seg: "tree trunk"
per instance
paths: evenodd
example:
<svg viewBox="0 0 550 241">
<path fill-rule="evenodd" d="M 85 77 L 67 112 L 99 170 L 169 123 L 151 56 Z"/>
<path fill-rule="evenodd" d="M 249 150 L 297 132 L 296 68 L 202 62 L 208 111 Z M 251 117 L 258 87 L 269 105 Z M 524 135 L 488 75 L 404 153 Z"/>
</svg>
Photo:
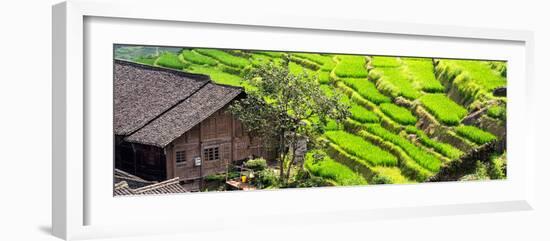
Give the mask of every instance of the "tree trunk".
<svg viewBox="0 0 550 241">
<path fill-rule="evenodd" d="M 279 146 L 279 153 L 280 161 L 279 159 L 280 173 L 280 181 L 282 182 L 284 179 L 284 161 L 286 156 L 285 154 L 284 141 L 283 143 L 284 138 L 283 135 L 278 136 L 280 137 Z"/>
</svg>

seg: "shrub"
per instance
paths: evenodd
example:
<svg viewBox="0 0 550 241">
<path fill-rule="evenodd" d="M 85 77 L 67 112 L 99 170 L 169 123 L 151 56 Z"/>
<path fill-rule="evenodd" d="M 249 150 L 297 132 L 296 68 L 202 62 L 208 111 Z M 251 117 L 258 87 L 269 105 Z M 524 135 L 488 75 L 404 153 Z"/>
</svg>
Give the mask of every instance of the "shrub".
<svg viewBox="0 0 550 241">
<path fill-rule="evenodd" d="M 350 87 L 355 91 L 368 100 L 376 104 L 389 102 L 392 100 L 388 97 L 379 92 L 374 83 L 370 82 L 367 78 L 343 78 L 342 80 L 346 85 Z"/>
<path fill-rule="evenodd" d="M 498 106 L 493 106 L 489 107 L 487 111 L 487 115 L 494 118 L 502 120 L 506 120 L 506 108 L 502 106 L 500 106 L 496 105 Z"/>
<path fill-rule="evenodd" d="M 205 176 L 204 180 L 206 181 L 210 181 L 214 182 L 214 181 L 218 182 L 225 181 L 225 177 L 226 178 L 224 174 L 211 174 L 213 175 L 209 175 Z"/>
<path fill-rule="evenodd" d="M 213 58 L 217 60 L 221 63 L 225 65 L 237 68 L 244 68 L 249 65 L 250 65 L 250 63 L 247 59 L 235 56 L 228 53 L 224 51 L 215 49 L 196 49 L 194 50 L 201 54 Z"/>
<path fill-rule="evenodd" d="M 413 115 L 409 109 L 396 105 L 392 103 L 381 103 L 380 106 L 381 111 L 395 121 L 403 125 L 412 125 L 416 123 L 417 122 L 417 118 Z"/>
<path fill-rule="evenodd" d="M 184 59 L 189 62 L 201 65 L 209 65 L 213 66 L 217 65 L 217 61 L 214 59 L 210 57 L 203 55 L 191 50 L 183 50 L 181 54 Z"/>
<path fill-rule="evenodd" d="M 488 132 L 482 130 L 474 126 L 466 125 L 461 125 L 456 128 L 456 132 L 458 135 L 463 137 L 480 145 L 483 144 L 496 140 L 496 136 Z"/>
<path fill-rule="evenodd" d="M 370 124 L 365 126 L 365 130 L 375 135 L 380 137 L 386 141 L 388 141 L 398 146 L 404 150 L 414 161 L 424 168 L 433 172 L 438 172 L 441 164 L 440 160 L 431 154 L 423 150 L 417 146 L 412 143 L 404 137 L 393 133 L 387 130 L 381 126 L 377 124 Z"/>
<path fill-rule="evenodd" d="M 271 169 L 264 169 L 258 173 L 258 180 L 259 182 L 263 187 L 276 186 L 279 184 L 279 175 L 276 173 Z"/>
<path fill-rule="evenodd" d="M 261 158 L 255 158 L 257 159 L 253 159 L 246 161 L 247 162 L 243 165 L 247 168 L 251 169 L 255 171 L 261 171 L 267 168 L 267 163 L 265 159 Z"/>
<path fill-rule="evenodd" d="M 419 98 L 419 99 L 423 106 L 437 119 L 444 124 L 449 125 L 458 125 L 462 119 L 468 114 L 467 110 L 453 101 L 443 94 L 427 94 Z"/>
<path fill-rule="evenodd" d="M 389 177 L 380 175 L 376 175 L 372 178 L 371 183 L 374 184 L 391 184 L 393 183 L 391 179 Z"/>
<path fill-rule="evenodd" d="M 182 63 L 174 53 L 168 52 L 164 52 L 164 53 L 160 55 L 156 62 L 156 64 L 163 67 L 175 69 L 182 70 L 184 66 Z"/>
<path fill-rule="evenodd" d="M 366 58 L 362 56 L 344 55 L 346 56 L 339 56 L 340 61 L 334 69 L 334 73 L 339 77 L 346 78 L 344 77 L 360 78 L 364 78 L 368 75 L 366 67 Z"/>
<path fill-rule="evenodd" d="M 500 156 L 494 155 L 490 158 L 490 160 L 488 170 L 489 177 L 492 179 L 505 179 L 506 177 L 506 153 L 505 153 Z"/>
<path fill-rule="evenodd" d="M 393 166 L 397 165 L 397 158 L 391 154 L 389 152 L 385 151 L 360 137 L 343 131 L 328 131 L 324 134 L 329 140 L 333 142 L 347 152 L 351 154 L 367 161 L 375 165 Z"/>
</svg>

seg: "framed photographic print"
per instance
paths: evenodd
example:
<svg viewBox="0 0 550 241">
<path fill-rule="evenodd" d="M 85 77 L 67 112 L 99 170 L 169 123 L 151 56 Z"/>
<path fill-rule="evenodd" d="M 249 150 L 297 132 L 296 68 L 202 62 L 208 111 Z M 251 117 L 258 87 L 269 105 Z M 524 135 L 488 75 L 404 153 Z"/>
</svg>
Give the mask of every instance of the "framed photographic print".
<svg viewBox="0 0 550 241">
<path fill-rule="evenodd" d="M 287 224 L 341 222 L 373 219 L 474 213 L 531 209 L 534 161 L 532 129 L 528 128 L 530 81 L 532 70 L 532 34 L 527 31 L 483 29 L 331 19 L 308 19 L 265 15 L 255 18 L 193 14 L 182 16 L 175 10 L 189 5 L 170 1 L 132 3 L 131 11 L 118 1 L 101 2 L 76 0 L 59 4 L 53 7 L 54 76 L 53 101 L 54 144 L 53 149 L 53 227 L 55 235 L 67 239 L 159 233 L 194 232 L 205 229 L 239 228 L 242 224 L 229 221 L 240 216 L 247 227 L 284 220 Z"/>
</svg>

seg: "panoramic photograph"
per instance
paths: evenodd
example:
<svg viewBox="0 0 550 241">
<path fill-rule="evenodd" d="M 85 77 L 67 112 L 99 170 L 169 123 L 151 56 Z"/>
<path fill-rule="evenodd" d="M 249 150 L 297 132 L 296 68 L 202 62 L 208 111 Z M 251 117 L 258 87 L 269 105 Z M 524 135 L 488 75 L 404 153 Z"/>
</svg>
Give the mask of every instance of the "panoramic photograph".
<svg viewBox="0 0 550 241">
<path fill-rule="evenodd" d="M 382 56 L 377 54 L 311 53 L 288 51 L 125 45 L 115 44 L 113 48 L 113 117 L 114 161 L 113 180 L 113 196 L 278 189 L 474 181 L 506 179 L 506 105 L 507 61 L 404 56 Z"/>
</svg>

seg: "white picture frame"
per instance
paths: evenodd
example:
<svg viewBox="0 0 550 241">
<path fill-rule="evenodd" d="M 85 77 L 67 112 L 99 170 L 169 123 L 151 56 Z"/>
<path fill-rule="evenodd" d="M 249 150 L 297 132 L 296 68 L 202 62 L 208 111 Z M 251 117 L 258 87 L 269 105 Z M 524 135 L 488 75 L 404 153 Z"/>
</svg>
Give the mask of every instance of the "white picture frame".
<svg viewBox="0 0 550 241">
<path fill-rule="evenodd" d="M 52 223 L 54 235 L 64 239 L 77 239 L 131 235 L 201 231 L 204 223 L 209 222 L 209 228 L 218 229 L 233 227 L 227 220 L 210 221 L 224 215 L 235 215 L 230 210 L 212 209 L 210 219 L 202 218 L 198 212 L 188 213 L 194 220 L 183 225 L 170 225 L 170 221 L 178 218 L 176 213 L 162 216 L 153 212 L 143 212 L 141 217 L 112 217 L 112 223 L 106 220 L 115 208 L 122 214 L 130 213 L 130 209 L 155 204 L 174 210 L 174 199 L 196 206 L 207 205 L 213 198 L 238 203 L 247 200 L 258 203 L 272 202 L 282 197 L 310 200 L 332 197 L 331 204 L 322 202 L 303 209 L 294 209 L 288 206 L 263 210 L 261 205 L 251 205 L 253 221 L 248 221 L 249 225 L 284 222 L 288 225 L 299 225 L 303 222 L 315 223 L 352 221 L 404 217 L 412 217 L 522 210 L 533 209 L 535 163 L 533 126 L 529 122 L 533 76 L 533 32 L 517 30 L 503 30 L 390 22 L 365 21 L 345 19 L 303 18 L 283 15 L 241 16 L 231 14 L 211 16 L 199 11 L 189 11 L 183 16 L 179 9 L 193 7 L 181 1 L 98 1 L 72 0 L 53 6 L 53 112 Z M 84 81 L 89 77 L 88 68 L 101 69 L 107 74 L 111 70 L 93 60 L 111 56 L 111 52 L 101 54 L 101 43 L 124 41 L 180 46 L 178 42 L 172 42 L 153 37 L 143 38 L 131 33 L 125 38 L 116 35 L 116 29 L 136 27 L 142 24 L 152 31 L 168 31 L 161 26 L 168 25 L 169 31 L 208 31 L 209 25 L 214 31 L 234 29 L 253 36 L 285 34 L 314 34 L 320 38 L 324 36 L 355 35 L 359 38 L 372 36 L 389 39 L 407 39 L 411 41 L 442 41 L 442 46 L 476 46 L 479 52 L 469 53 L 471 58 L 481 58 L 493 56 L 510 61 L 515 67 L 510 69 L 510 95 L 514 97 L 508 110 L 510 135 L 518 138 L 508 145 L 515 149 L 509 154 L 511 174 L 506 181 L 379 186 L 292 190 L 219 194 L 202 194 L 122 198 L 113 203 L 97 197 L 103 182 L 90 182 L 105 169 L 90 162 L 90 148 L 96 140 L 89 137 L 91 130 L 89 118 L 96 118 L 97 99 L 89 89 L 101 90 L 102 86 Z M 409 201 L 371 200 L 368 207 L 363 208 L 350 198 L 367 194 L 379 197 L 433 195 L 438 192 L 446 192 L 446 197 L 439 200 L 428 200 L 413 198 Z M 276 48 L 294 50 L 315 50 L 316 46 L 294 45 L 280 41 Z M 393 49 L 386 49 L 384 53 L 399 55 L 400 51 L 411 46 L 401 45 Z M 411 55 L 428 55 L 425 47 L 407 51 Z M 460 50 L 444 53 L 450 57 L 465 57 Z M 495 54 L 507 46 L 512 46 L 509 54 Z M 247 48 L 228 41 L 224 47 Z M 333 49 L 333 51 L 360 51 L 350 45 L 349 49 Z M 478 196 L 470 194 L 458 199 L 454 195 L 476 192 Z M 217 47 L 215 41 L 197 47 Z M 90 48 L 94 48 L 94 57 L 89 60 Z M 301 221 L 291 221 L 293 216 L 299 216 Z M 144 228 L 135 228 L 140 221 Z M 194 43 L 200 43 L 201 38 L 197 38 Z M 323 205 L 330 205 L 320 212 Z M 104 183 L 112 183 L 110 177 Z M 93 38 L 94 44 L 86 43 Z M 437 54 L 437 46 L 432 51 Z"/>
</svg>

